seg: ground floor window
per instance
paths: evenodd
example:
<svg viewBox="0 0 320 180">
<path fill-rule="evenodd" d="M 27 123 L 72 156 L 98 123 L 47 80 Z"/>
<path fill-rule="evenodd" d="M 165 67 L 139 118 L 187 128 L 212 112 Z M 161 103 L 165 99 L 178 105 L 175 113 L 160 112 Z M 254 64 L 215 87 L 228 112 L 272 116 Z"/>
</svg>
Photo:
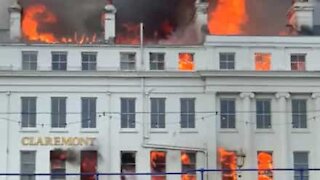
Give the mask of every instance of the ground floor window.
<svg viewBox="0 0 320 180">
<path fill-rule="evenodd" d="M 182 175 L 181 180 L 196 180 L 196 172 L 193 170 L 196 170 L 196 153 L 194 152 L 181 152 L 181 160 L 182 172 L 188 173 Z"/>
<path fill-rule="evenodd" d="M 65 174 L 66 172 L 66 163 L 67 155 L 66 151 L 58 150 L 52 150 L 54 151 L 50 151 L 50 162 L 51 176 L 51 180 L 65 180 L 66 178 Z"/>
<path fill-rule="evenodd" d="M 36 152 L 34 151 L 21 151 L 20 154 L 20 160 L 21 164 L 20 171 L 22 174 L 31 174 L 35 173 L 35 168 L 36 156 Z M 35 180 L 35 176 L 31 175 L 27 175 L 25 176 L 21 176 L 21 180 Z"/>
<path fill-rule="evenodd" d="M 81 173 L 87 174 L 88 175 L 83 175 L 81 176 L 81 180 L 95 180 L 95 175 L 97 167 L 97 152 L 95 151 L 81 151 Z"/>
<path fill-rule="evenodd" d="M 273 179 L 273 173 L 271 169 L 273 169 L 273 163 L 272 152 L 264 151 L 259 151 L 258 154 L 258 179 L 274 180 Z"/>
<path fill-rule="evenodd" d="M 229 151 L 222 148 L 219 148 L 218 150 L 218 154 L 219 158 L 220 168 L 224 170 L 223 172 L 222 170 L 222 180 L 237 180 L 237 171 L 236 173 L 237 165 L 237 159 L 236 152 L 234 151 Z"/>
<path fill-rule="evenodd" d="M 121 173 L 135 173 L 136 171 L 136 152 L 121 151 Z M 135 180 L 137 179 L 135 175 L 123 175 L 122 177 L 121 175 L 121 180 Z"/>
<path fill-rule="evenodd" d="M 160 174 L 166 172 L 166 152 L 162 151 L 151 151 L 150 155 L 150 159 L 151 173 L 159 173 L 159 175 L 153 175 L 151 176 L 151 180 L 164 180 L 166 179 L 166 175 Z"/>
</svg>

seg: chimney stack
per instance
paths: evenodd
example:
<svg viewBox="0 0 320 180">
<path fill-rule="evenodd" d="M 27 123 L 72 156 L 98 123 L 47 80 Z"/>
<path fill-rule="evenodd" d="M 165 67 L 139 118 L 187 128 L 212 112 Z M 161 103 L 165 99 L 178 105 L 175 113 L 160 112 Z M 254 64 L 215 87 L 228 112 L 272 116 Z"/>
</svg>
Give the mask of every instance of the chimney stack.
<svg viewBox="0 0 320 180">
<path fill-rule="evenodd" d="M 9 8 L 8 10 L 9 10 L 10 23 L 9 27 L 10 35 L 10 40 L 14 42 L 17 42 L 21 40 L 21 7 L 16 0 Z"/>
<path fill-rule="evenodd" d="M 196 21 L 199 28 L 198 31 L 200 32 L 197 34 L 201 35 L 200 39 L 203 40 L 204 40 L 206 34 L 207 36 L 208 32 L 207 24 L 208 6 L 208 0 L 196 0 L 196 13 L 197 19 Z"/>
<path fill-rule="evenodd" d="M 115 38 L 116 34 L 116 28 L 115 19 L 116 11 L 117 11 L 115 7 L 110 3 L 109 3 L 105 6 L 104 11 L 104 39 L 106 43 L 114 43 Z"/>
<path fill-rule="evenodd" d="M 288 13 L 288 21 L 291 28 L 299 33 L 305 33 L 302 31 L 306 31 L 313 32 L 314 28 L 314 23 L 313 14 L 314 10 L 313 5 L 312 3 L 306 0 L 296 0 L 293 4 Z"/>
</svg>

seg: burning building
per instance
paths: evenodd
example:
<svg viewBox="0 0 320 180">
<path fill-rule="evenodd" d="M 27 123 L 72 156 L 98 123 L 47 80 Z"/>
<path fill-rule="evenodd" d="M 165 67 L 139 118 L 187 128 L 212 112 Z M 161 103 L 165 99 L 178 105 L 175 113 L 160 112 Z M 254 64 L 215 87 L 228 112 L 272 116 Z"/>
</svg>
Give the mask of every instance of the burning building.
<svg viewBox="0 0 320 180">
<path fill-rule="evenodd" d="M 320 107 L 319 74 L 320 66 L 318 62 L 320 39 L 318 33 L 320 4 L 316 1 L 297 1 L 287 4 L 289 10 L 283 15 L 288 21 L 280 29 L 275 21 L 271 26 L 266 22 L 278 15 L 277 7 L 269 1 L 262 5 L 260 1 L 248 0 L 216 0 L 212 1 L 178 0 L 153 0 L 116 0 L 112 2 L 101 0 L 54 0 L 23 0 L 3 3 L 0 9 L 0 55 L 0 135 L 2 139 L 0 149 L 0 172 L 23 173 L 21 177 L 16 176 L 0 177 L 9 180 L 24 179 L 97 180 L 97 173 L 110 173 L 114 175 L 99 174 L 99 179 L 124 180 L 201 180 L 199 169 L 218 169 L 219 172 L 206 172 L 203 179 L 238 180 L 288 180 L 301 178 L 315 180 L 320 179 L 319 173 L 278 171 L 274 168 L 318 168 L 320 145 L 314 142 L 320 140 L 318 111 Z M 274 13 L 259 12 L 254 17 L 252 14 L 269 6 L 274 7 Z M 241 168 L 257 170 L 248 172 L 238 172 Z M 33 173 L 45 173 L 35 177 Z M 265 14 L 272 14 L 264 18 Z M 182 172 L 177 174 L 168 172 Z"/>
</svg>

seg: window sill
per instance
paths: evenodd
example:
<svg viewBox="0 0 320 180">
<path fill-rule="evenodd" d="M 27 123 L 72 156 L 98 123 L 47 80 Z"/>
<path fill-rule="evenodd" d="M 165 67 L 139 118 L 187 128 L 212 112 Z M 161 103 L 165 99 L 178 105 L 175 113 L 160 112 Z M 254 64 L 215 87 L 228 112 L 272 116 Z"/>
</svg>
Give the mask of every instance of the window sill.
<svg viewBox="0 0 320 180">
<path fill-rule="evenodd" d="M 239 133 L 238 129 L 219 129 L 218 132 L 221 133 Z"/>
<path fill-rule="evenodd" d="M 68 130 L 64 128 L 53 128 L 48 132 L 53 133 L 68 133 Z"/>
<path fill-rule="evenodd" d="M 198 133 L 198 130 L 194 128 L 182 128 L 184 129 L 180 129 L 180 133 Z"/>
<path fill-rule="evenodd" d="M 120 129 L 120 133 L 138 133 L 138 130 L 135 128 L 129 129 L 131 128 L 122 128 L 124 129 Z"/>
<path fill-rule="evenodd" d="M 304 134 L 310 134 L 311 133 L 309 129 L 305 128 L 306 129 L 291 129 L 291 133 L 296 134 L 301 134 L 299 133 Z"/>
<path fill-rule="evenodd" d="M 25 133 L 37 133 L 40 131 L 36 128 L 22 128 L 21 127 L 20 132 Z"/>
<path fill-rule="evenodd" d="M 254 133 L 255 132 L 257 134 L 263 134 L 261 133 L 271 134 L 275 133 L 273 129 L 255 129 Z"/>
<path fill-rule="evenodd" d="M 168 133 L 168 130 L 164 128 L 152 128 L 150 131 L 150 133 Z"/>
<path fill-rule="evenodd" d="M 80 131 L 80 133 L 99 133 L 98 129 L 94 128 L 82 128 Z"/>
</svg>

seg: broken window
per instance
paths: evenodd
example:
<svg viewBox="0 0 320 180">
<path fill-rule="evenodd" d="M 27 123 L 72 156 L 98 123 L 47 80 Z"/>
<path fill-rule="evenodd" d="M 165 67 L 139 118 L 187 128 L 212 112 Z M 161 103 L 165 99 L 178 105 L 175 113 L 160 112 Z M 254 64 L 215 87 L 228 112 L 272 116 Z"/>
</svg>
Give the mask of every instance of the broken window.
<svg viewBox="0 0 320 180">
<path fill-rule="evenodd" d="M 273 163 L 272 152 L 259 151 L 258 154 L 258 179 L 269 180 L 273 180 L 273 173 L 272 171 L 273 167 Z"/>
<path fill-rule="evenodd" d="M 156 174 L 151 176 L 151 180 L 164 180 L 166 179 L 166 175 L 161 173 L 166 173 L 166 152 L 160 151 L 151 151 L 150 155 L 150 159 L 151 173 L 156 173 Z"/>
<path fill-rule="evenodd" d="M 269 53 L 255 53 L 255 70 L 258 71 L 269 71 L 271 66 L 271 54 Z"/>
<path fill-rule="evenodd" d="M 186 71 L 190 71 L 194 70 L 194 54 L 192 53 L 179 53 L 179 70 Z"/>
<path fill-rule="evenodd" d="M 86 175 L 81 175 L 81 180 L 95 180 L 95 176 L 94 173 L 96 173 L 97 165 L 97 152 L 95 151 L 81 151 L 81 173 L 88 174 Z"/>
<path fill-rule="evenodd" d="M 195 173 L 196 167 L 196 153 L 194 152 L 181 152 L 181 160 L 182 172 L 185 173 L 187 173 L 182 175 L 181 180 L 196 180 L 196 171 Z"/>
<path fill-rule="evenodd" d="M 55 151 L 50 151 L 50 162 L 51 176 L 51 180 L 65 180 L 66 178 L 65 174 L 66 172 L 66 163 L 67 155 L 66 151 L 58 150 L 53 150 Z"/>
<path fill-rule="evenodd" d="M 222 148 L 219 148 L 218 150 L 219 156 L 219 160 L 221 168 L 222 170 L 223 168 L 222 175 L 222 180 L 237 180 L 237 175 L 236 171 L 237 167 L 237 159 L 236 152 L 234 151 L 228 151 Z"/>
<path fill-rule="evenodd" d="M 291 70 L 296 71 L 305 71 L 305 64 L 306 54 L 291 54 Z"/>
<path fill-rule="evenodd" d="M 121 152 L 121 173 L 135 173 L 136 171 L 136 152 Z M 136 180 L 136 175 L 122 175 L 121 178 L 121 180 Z"/>
</svg>

